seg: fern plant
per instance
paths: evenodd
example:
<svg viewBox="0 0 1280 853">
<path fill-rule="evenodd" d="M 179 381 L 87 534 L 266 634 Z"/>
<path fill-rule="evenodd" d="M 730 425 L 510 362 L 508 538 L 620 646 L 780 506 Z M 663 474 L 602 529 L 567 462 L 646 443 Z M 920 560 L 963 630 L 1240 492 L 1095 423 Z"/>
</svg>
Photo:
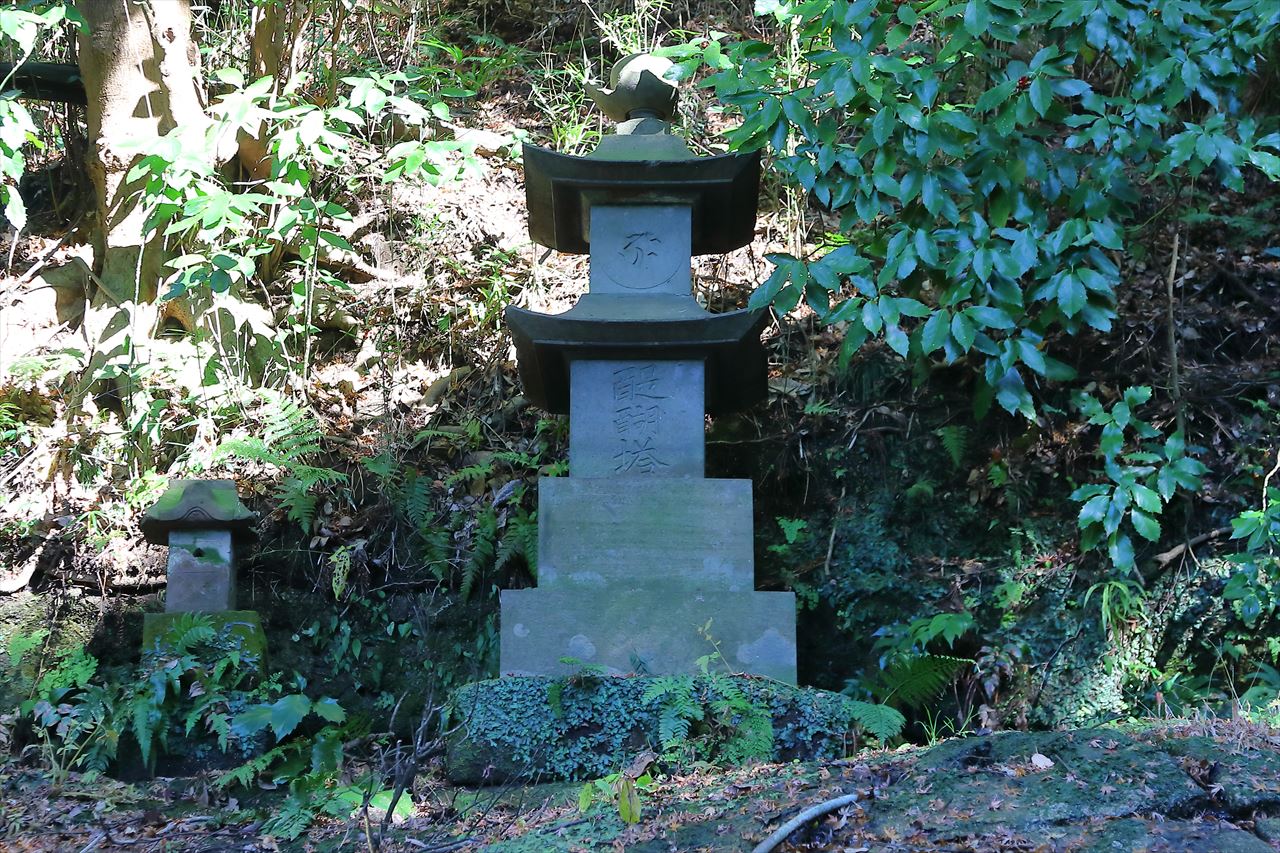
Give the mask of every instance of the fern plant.
<svg viewBox="0 0 1280 853">
<path fill-rule="evenodd" d="M 656 677 L 647 687 L 641 699 L 645 702 L 660 701 L 659 718 L 659 737 L 663 753 L 670 755 L 678 752 L 688 744 L 693 723 L 705 719 L 705 710 L 694 694 L 694 676 L 685 674 L 673 674 Z"/>
<path fill-rule="evenodd" d="M 855 699 L 851 699 L 846 703 L 850 713 L 850 719 L 882 742 L 887 742 L 900 735 L 906 724 L 905 717 L 896 709 L 890 705 L 873 703 Z"/>
<path fill-rule="evenodd" d="M 56 777 L 77 769 L 100 771 L 116 758 L 121 742 L 132 737 L 144 765 L 151 767 L 158 753 L 168 750 L 170 733 L 178 729 L 189 736 L 198 726 L 216 737 L 219 749 L 226 752 L 233 736 L 230 720 L 231 701 L 257 663 L 244 649 L 242 639 L 231 631 L 216 631 L 208 615 L 189 613 L 176 616 L 165 635 L 164 643 L 144 651 L 143 660 L 131 680 L 120 682 L 100 677 L 96 659 L 77 648 L 41 677 L 31 698 L 20 709 L 30 717 L 41 745 L 41 755 Z"/>
<path fill-rule="evenodd" d="M 284 474 L 273 495 L 285 511 L 288 519 L 309 530 L 314 520 L 319 503 L 318 488 L 346 483 L 347 475 L 331 468 L 310 464 L 323 450 L 323 435 L 313 414 L 302 406 L 273 392 L 262 390 L 258 415 L 262 420 L 259 435 L 242 435 L 224 440 L 215 452 L 214 462 L 235 458 L 272 466 Z"/>
<path fill-rule="evenodd" d="M 685 753 L 707 760 L 717 759 L 732 764 L 771 757 L 774 746 L 772 719 L 768 709 L 750 699 L 744 692 L 735 676 L 712 668 L 720 654 L 714 653 L 698 659 L 699 675 L 677 674 L 655 677 L 646 689 L 641 699 L 646 702 L 659 702 L 659 737 L 664 755 L 671 759 Z"/>
<path fill-rule="evenodd" d="M 917 654 L 898 657 L 880 674 L 880 678 L 872 691 L 885 703 L 893 703 L 901 707 L 920 707 L 934 700 L 960 673 L 971 661 L 962 658 L 930 654 Z"/>
<path fill-rule="evenodd" d="M 953 469 L 958 469 L 962 466 L 964 458 L 969 448 L 970 436 L 970 429 L 964 425 L 949 425 L 937 428 L 934 433 L 939 439 L 952 463 Z"/>
</svg>

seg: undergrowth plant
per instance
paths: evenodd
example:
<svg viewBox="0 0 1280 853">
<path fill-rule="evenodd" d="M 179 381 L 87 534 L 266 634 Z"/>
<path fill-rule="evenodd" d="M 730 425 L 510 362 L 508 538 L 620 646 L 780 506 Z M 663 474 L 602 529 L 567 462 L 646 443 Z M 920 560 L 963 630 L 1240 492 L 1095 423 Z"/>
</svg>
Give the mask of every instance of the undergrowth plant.
<svg viewBox="0 0 1280 853">
<path fill-rule="evenodd" d="M 973 668 L 974 661 L 935 651 L 944 643 L 949 651 L 959 638 L 971 632 L 976 624 L 969 612 L 944 612 L 916 619 L 909 623 L 883 626 L 875 631 L 875 648 L 879 653 L 879 671 L 865 679 L 855 679 L 848 681 L 844 692 L 854 694 L 861 692 L 874 697 L 883 707 L 901 710 L 925 709 L 966 670 Z M 934 720 L 935 727 L 941 725 L 941 721 Z"/>
<path fill-rule="evenodd" d="M 1087 392 L 1077 396 L 1076 406 L 1090 425 L 1102 427 L 1097 453 L 1108 481 L 1083 485 L 1073 491 L 1070 499 L 1082 504 L 1078 517 L 1082 551 L 1103 547 L 1116 570 L 1125 576 L 1135 571 L 1135 547 L 1131 532 L 1153 543 L 1161 538 L 1160 517 L 1179 488 L 1194 493 L 1199 487 L 1207 467 L 1189 455 L 1183 434 L 1177 431 L 1162 440 L 1162 432 L 1136 415 L 1136 409 L 1151 399 L 1151 387 L 1130 387 L 1109 408 Z"/>
<path fill-rule="evenodd" d="M 72 771 L 92 778 L 122 760 L 133 749 L 144 767 L 153 770 L 158 756 L 172 751 L 172 737 L 210 738 L 218 752 L 245 757 L 245 762 L 221 774 L 215 782 L 221 788 L 248 787 L 259 782 L 290 785 L 291 797 L 271 825 L 282 837 L 295 838 L 320 814 L 348 816 L 368 804 L 389 803 L 390 797 L 373 776 L 335 785 L 343 766 L 345 743 L 367 733 L 367 721 L 352 721 L 336 700 L 328 697 L 313 700 L 304 693 L 305 682 L 296 677 L 290 690 L 282 686 L 280 673 L 264 677 L 260 662 L 234 630 L 216 627 L 209 615 L 178 613 L 154 647 L 144 651 L 143 660 L 128 677 L 105 669 L 81 647 L 47 661 L 30 657 L 47 641 L 46 632 L 13 635 L 6 648 L 10 677 L 26 680 L 29 696 L 17 709 L 29 722 L 35 740 L 31 747 L 55 785 L 64 785 Z M 261 741 L 269 730 L 273 742 L 268 749 Z M 403 815 L 407 801 L 397 807 Z"/>
<path fill-rule="evenodd" d="M 266 389 L 257 391 L 259 406 L 250 414 L 251 422 L 240 433 L 224 438 L 214 453 L 214 463 L 237 459 L 271 466 L 281 477 L 274 498 L 285 511 L 287 517 L 309 532 L 323 491 L 346 483 L 347 475 L 331 468 L 314 464 L 323 449 L 323 435 L 313 413 L 299 403 Z"/>
<path fill-rule="evenodd" d="M 80 646 L 60 656 L 52 666 L 26 670 L 32 687 L 18 710 L 31 720 L 41 759 L 58 781 L 73 771 L 103 772 L 118 757 L 122 742 L 132 742 L 143 765 L 151 768 L 157 754 L 166 750 L 172 733 L 212 735 L 221 751 L 229 750 L 231 737 L 231 705 L 258 664 L 235 633 L 216 630 L 208 617 L 200 614 L 180 614 L 166 632 L 164 644 L 145 651 L 142 662 L 130 678 L 120 679 L 118 674 L 100 671 L 99 662 Z M 8 648 L 10 668 L 21 676 L 26 653 L 42 645 L 43 636 L 13 637 Z"/>
<path fill-rule="evenodd" d="M 1245 549 L 1227 557 L 1236 567 L 1224 590 L 1224 598 L 1231 602 L 1237 614 L 1248 628 L 1252 628 L 1262 619 L 1272 616 L 1280 609 L 1280 488 L 1271 485 L 1272 480 L 1280 470 L 1280 451 L 1275 465 L 1264 478 L 1259 508 L 1242 511 L 1232 522 L 1232 539 L 1242 543 Z M 1280 661 L 1280 641 L 1273 641 L 1271 654 Z"/>
<path fill-rule="evenodd" d="M 699 657 L 696 663 L 700 674 L 674 674 L 655 677 L 646 688 L 641 700 L 660 702 L 659 725 L 660 747 L 669 760 L 719 760 L 739 765 L 749 760 L 765 760 L 772 754 L 774 738 L 771 717 L 766 709 L 750 701 L 732 675 L 712 665 L 719 661 L 719 653 Z"/>
</svg>

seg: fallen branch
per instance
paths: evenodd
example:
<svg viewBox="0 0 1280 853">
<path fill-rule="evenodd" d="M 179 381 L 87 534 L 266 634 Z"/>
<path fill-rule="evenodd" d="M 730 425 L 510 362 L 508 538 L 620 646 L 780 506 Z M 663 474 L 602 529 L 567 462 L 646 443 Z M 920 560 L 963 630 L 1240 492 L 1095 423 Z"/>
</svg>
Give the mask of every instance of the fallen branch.
<svg viewBox="0 0 1280 853">
<path fill-rule="evenodd" d="M 1155 556 L 1155 562 L 1162 569 L 1190 549 L 1210 540 L 1231 533 L 1232 527 L 1222 527 L 1199 535 L 1167 551 Z"/>
<path fill-rule="evenodd" d="M 752 853 L 770 853 L 796 830 L 810 821 L 823 816 L 855 802 L 859 799 L 859 794 L 855 793 L 842 796 L 807 808 L 791 819 L 753 849 Z"/>
</svg>

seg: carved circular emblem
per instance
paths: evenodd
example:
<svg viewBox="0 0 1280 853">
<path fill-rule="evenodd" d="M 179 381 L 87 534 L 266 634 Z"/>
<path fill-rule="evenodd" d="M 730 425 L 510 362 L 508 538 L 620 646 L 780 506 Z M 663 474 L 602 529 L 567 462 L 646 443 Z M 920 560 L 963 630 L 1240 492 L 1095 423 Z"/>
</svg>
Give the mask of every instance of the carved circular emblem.
<svg viewBox="0 0 1280 853">
<path fill-rule="evenodd" d="M 618 285 L 633 290 L 648 290 L 666 283 L 676 274 L 683 259 L 666 250 L 661 237 L 650 230 L 638 230 L 625 235 L 616 254 L 609 261 L 606 268 L 607 276 Z"/>
</svg>

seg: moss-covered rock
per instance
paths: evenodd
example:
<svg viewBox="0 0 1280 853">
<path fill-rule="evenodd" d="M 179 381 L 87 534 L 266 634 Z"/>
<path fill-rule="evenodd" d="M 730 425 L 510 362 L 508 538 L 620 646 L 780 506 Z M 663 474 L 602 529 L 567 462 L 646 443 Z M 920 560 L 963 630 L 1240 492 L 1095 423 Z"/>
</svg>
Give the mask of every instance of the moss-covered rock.
<svg viewBox="0 0 1280 853">
<path fill-rule="evenodd" d="M 872 806 L 871 824 L 884 834 L 908 835 L 921 830 L 935 839 L 994 831 L 1003 826 L 1056 825 L 1151 812 L 1170 813 L 1180 811 L 1204 794 L 1176 759 L 1153 745 L 1139 742 L 1120 732 L 1103 728 L 1070 732 L 1046 733 L 1003 732 L 987 736 L 949 741 L 920 753 L 904 778 Z"/>
<path fill-rule="evenodd" d="M 664 708 L 670 711 L 674 700 L 670 694 L 646 698 L 654 677 L 598 677 L 567 679 L 520 677 L 475 682 L 456 691 L 451 707 L 460 729 L 449 745 L 448 770 L 451 780 L 463 784 L 489 784 L 517 778 L 582 779 L 599 777 L 615 772 L 644 748 L 661 749 L 660 723 Z M 743 676 L 721 676 L 716 679 L 692 678 L 699 709 L 707 718 L 695 724 L 689 739 L 706 753 L 743 758 L 758 749 L 757 757 L 775 761 L 842 758 L 854 745 L 859 704 L 839 694 Z M 715 684 L 734 684 L 752 711 L 732 710 L 716 704 L 725 697 Z M 762 736 L 750 742 L 753 727 L 745 717 L 757 716 L 768 723 L 755 731 Z"/>
<path fill-rule="evenodd" d="M 1235 742 L 1205 735 L 1179 736 L 1157 729 L 1142 736 L 1179 760 L 1183 770 L 1202 787 L 1215 806 L 1237 814 L 1247 814 L 1261 810 L 1280 812 L 1280 748 L 1262 749 L 1255 740 Z"/>
<path fill-rule="evenodd" d="M 599 802 L 583 813 L 564 800 L 529 811 L 536 814 L 518 835 L 483 848 L 508 853 L 593 849 L 610 846 L 642 853 L 713 851 L 726 853 L 750 848 L 807 806 L 852 794 L 858 799 L 831 818 L 816 820 L 798 829 L 780 849 L 954 851 L 1038 850 L 1048 853 L 1113 850 L 1265 852 L 1280 835 L 1279 809 L 1262 793 L 1252 799 L 1219 795 L 1203 773 L 1219 764 L 1225 790 L 1229 773 L 1243 791 L 1275 780 L 1273 760 L 1280 756 L 1265 732 L 1238 732 L 1228 724 L 1211 726 L 1201 734 L 1189 734 L 1187 728 L 1148 725 L 1124 731 L 1108 728 L 1048 733 L 1007 732 L 940 743 L 932 747 L 863 754 L 852 760 L 757 766 L 665 776 L 641 797 L 642 820 L 634 826 L 623 825 L 612 802 Z"/>
<path fill-rule="evenodd" d="M 103 599 L 78 593 L 42 594 L 24 590 L 14 594 L 0 597 L 0 714 L 27 698 L 32 680 L 66 653 L 76 648 L 92 648 L 96 635 L 101 628 L 107 604 Z M 7 655 L 14 638 L 28 638 L 43 637 L 37 647 L 27 652 L 16 667 Z"/>
</svg>

